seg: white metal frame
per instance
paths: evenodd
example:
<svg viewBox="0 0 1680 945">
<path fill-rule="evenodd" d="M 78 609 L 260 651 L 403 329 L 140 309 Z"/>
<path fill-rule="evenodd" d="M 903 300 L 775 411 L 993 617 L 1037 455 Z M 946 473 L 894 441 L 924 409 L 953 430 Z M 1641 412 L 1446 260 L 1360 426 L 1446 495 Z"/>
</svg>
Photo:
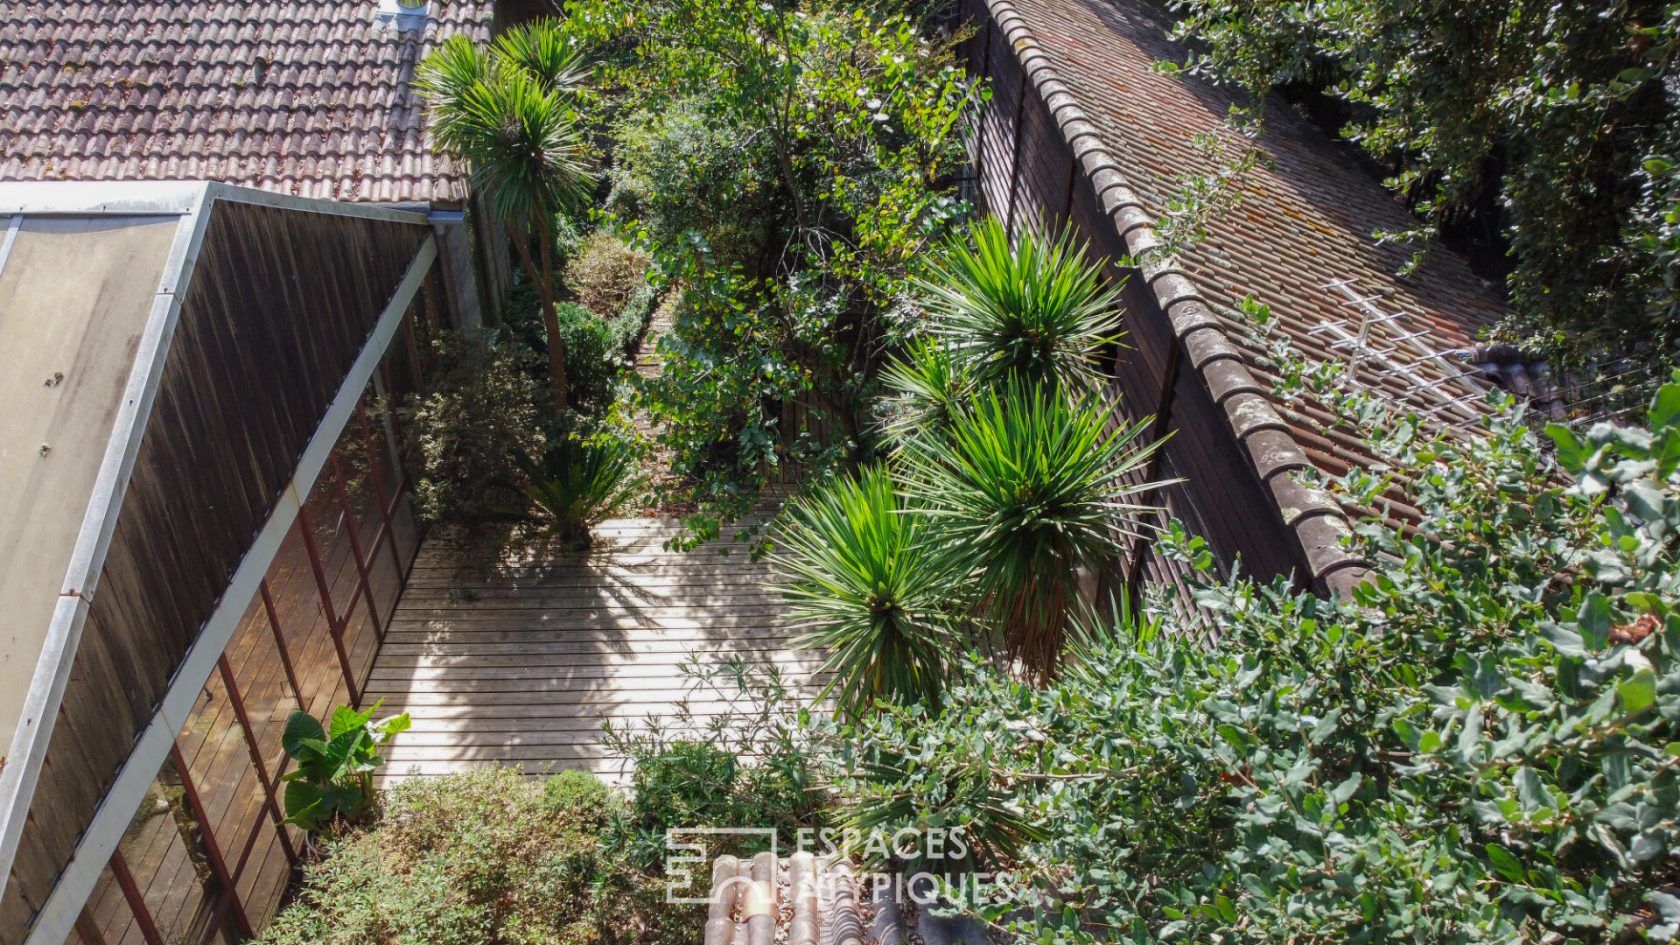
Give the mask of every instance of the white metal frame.
<svg viewBox="0 0 1680 945">
<path fill-rule="evenodd" d="M 182 294 L 191 281 L 213 204 L 222 201 L 418 225 L 428 223 L 423 213 L 289 196 L 208 182 L 57 182 L 0 184 L 0 216 L 160 215 L 180 218 L 65 577 L 0 780 L 0 892 L 4 889 L 45 759 L 54 724 L 179 317 Z M 28 945 L 61 944 L 150 784 L 297 515 L 301 501 L 315 481 L 437 255 L 435 237 L 428 235 L 332 402 L 275 509 L 241 563 L 214 614 L 185 657 L 157 711 L 101 803 L 31 931 Z"/>
</svg>

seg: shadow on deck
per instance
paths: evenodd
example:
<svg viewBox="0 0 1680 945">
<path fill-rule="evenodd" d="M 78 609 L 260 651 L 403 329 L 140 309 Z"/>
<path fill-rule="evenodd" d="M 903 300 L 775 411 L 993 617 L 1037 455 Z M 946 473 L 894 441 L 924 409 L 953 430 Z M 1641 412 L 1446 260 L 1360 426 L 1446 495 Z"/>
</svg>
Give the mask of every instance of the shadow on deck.
<svg viewBox="0 0 1680 945">
<path fill-rule="evenodd" d="M 670 719 L 685 702 L 697 727 L 730 708 L 721 697 L 692 689 L 680 666 L 692 656 L 711 663 L 741 657 L 759 665 L 778 667 L 792 690 L 808 699 L 820 688 L 815 654 L 796 650 L 766 563 L 749 561 L 745 545 L 718 541 L 687 553 L 667 551 L 661 545 L 679 531 L 670 520 L 626 518 L 598 527 L 595 547 L 585 553 L 564 552 L 545 544 L 505 553 L 494 543 L 468 543 L 437 535 L 425 543 L 366 685 L 364 705 L 382 697 L 390 711 L 407 710 L 415 723 L 388 751 L 387 780 L 443 774 L 485 764 L 519 764 L 531 773 L 572 768 L 590 770 L 613 783 L 629 777 L 625 762 L 604 745 L 602 724 Z"/>
</svg>

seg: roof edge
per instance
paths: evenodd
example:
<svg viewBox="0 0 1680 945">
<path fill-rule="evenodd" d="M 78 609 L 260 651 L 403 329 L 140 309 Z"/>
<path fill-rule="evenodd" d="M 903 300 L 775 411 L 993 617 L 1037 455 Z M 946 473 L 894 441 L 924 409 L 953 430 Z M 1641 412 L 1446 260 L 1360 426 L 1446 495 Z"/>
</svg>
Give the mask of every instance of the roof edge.
<svg viewBox="0 0 1680 945">
<path fill-rule="evenodd" d="M 0 214 L 23 215 L 70 215 L 87 216 L 110 215 L 186 215 L 197 207 L 208 186 L 204 181 L 119 182 L 111 181 L 0 181 Z"/>
<path fill-rule="evenodd" d="M 1316 589 L 1340 596 L 1349 594 L 1368 574 L 1368 563 L 1344 545 L 1354 532 L 1347 514 L 1326 491 L 1302 483 L 1294 472 L 1315 468 L 1267 397 L 1270 389 L 1255 378 L 1189 271 L 1174 257 L 1159 256 L 1162 241 L 1155 236 L 1155 219 L 1126 179 L 1120 161 L 1110 152 L 1011 0 L 985 0 L 988 11 L 1096 194 L 1098 204 L 1140 266 L 1145 281 L 1168 321 L 1181 350 L 1216 404 L 1222 407 L 1232 434 L 1246 451 L 1251 470 L 1270 496 L 1300 550 Z"/>
<path fill-rule="evenodd" d="M 209 201 L 228 202 L 263 206 L 301 212 L 351 217 L 403 224 L 428 225 L 427 212 L 380 204 L 348 202 L 325 198 L 303 197 L 226 183 L 212 182 L 207 185 Z"/>
<path fill-rule="evenodd" d="M 89 216 L 116 215 L 187 215 L 202 201 L 240 203 L 302 212 L 352 217 L 396 223 L 426 225 L 427 210 L 414 204 L 389 205 L 340 201 L 326 198 L 303 197 L 227 183 L 202 180 L 156 181 L 24 181 L 0 182 L 0 215 L 66 215 Z"/>
<path fill-rule="evenodd" d="M 0 205 L 16 203 L 15 215 L 157 215 L 179 217 L 111 428 L 41 650 L 38 655 L 4 768 L 0 768 L 0 892 L 5 889 L 33 799 L 100 573 L 151 410 L 180 309 L 180 290 L 192 277 L 208 216 L 208 186 L 201 183 L 119 188 L 50 182 L 0 184 Z"/>
<path fill-rule="evenodd" d="M 293 196 L 206 181 L 128 182 L 58 181 L 50 182 L 0 182 L 0 216 L 177 216 L 176 229 L 97 473 L 16 728 L 0 768 L 0 893 L 9 885 L 10 874 L 93 598 L 97 596 L 98 584 L 178 322 L 185 288 L 190 285 L 214 205 L 226 202 L 429 227 L 426 214 L 374 205 Z"/>
<path fill-rule="evenodd" d="M 438 255 L 436 237 L 427 234 L 329 403 L 274 507 L 229 578 L 228 587 L 178 665 L 169 685 L 77 842 L 71 859 L 56 881 L 26 938 L 26 945 L 53 945 L 64 941 L 105 866 L 123 836 L 137 806 L 188 720 L 192 709 L 246 611 L 305 498 L 317 480 L 343 430 Z M 76 602 L 85 619 L 86 600 Z"/>
</svg>

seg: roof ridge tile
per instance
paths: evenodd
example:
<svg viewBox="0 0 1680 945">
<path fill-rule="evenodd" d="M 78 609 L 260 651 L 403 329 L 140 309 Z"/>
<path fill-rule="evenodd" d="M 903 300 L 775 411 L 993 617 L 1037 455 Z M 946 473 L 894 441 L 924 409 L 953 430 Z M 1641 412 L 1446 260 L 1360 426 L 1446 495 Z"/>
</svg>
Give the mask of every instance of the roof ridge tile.
<svg viewBox="0 0 1680 945">
<path fill-rule="evenodd" d="M 1210 310 L 1190 274 L 1176 258 L 1152 258 L 1161 247 L 1152 214 L 1134 192 L 1120 164 L 1106 146 L 1012 0 L 985 0 L 994 20 L 1018 60 L 1029 85 L 1039 94 L 1065 142 L 1094 184 L 1100 172 L 1105 180 L 1098 188 L 1099 201 L 1132 256 L 1142 261 L 1145 279 L 1161 308 L 1168 314 L 1185 353 L 1209 390 L 1262 390 L 1221 321 Z M 1345 545 L 1353 531 L 1346 513 L 1328 496 L 1297 481 L 1296 471 L 1317 469 L 1269 400 L 1237 398 L 1225 404 L 1226 417 L 1250 464 L 1272 496 L 1295 539 L 1314 583 L 1330 593 L 1346 594 L 1365 579 L 1368 565 Z M 1172 308 L 1190 311 L 1173 318 Z"/>
</svg>

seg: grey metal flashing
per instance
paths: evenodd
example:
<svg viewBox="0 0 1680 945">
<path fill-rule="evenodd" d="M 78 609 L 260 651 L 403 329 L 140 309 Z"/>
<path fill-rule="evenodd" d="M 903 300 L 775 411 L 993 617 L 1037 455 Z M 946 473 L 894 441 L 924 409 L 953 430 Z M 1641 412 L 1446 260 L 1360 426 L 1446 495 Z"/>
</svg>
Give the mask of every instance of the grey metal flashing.
<svg viewBox="0 0 1680 945">
<path fill-rule="evenodd" d="M 296 211 L 418 225 L 427 224 L 427 211 L 367 203 L 353 203 L 317 198 L 301 197 L 218 182 L 196 181 L 17 181 L 0 183 L 0 215 L 102 216 L 183 215 L 193 211 L 202 202 L 227 202 L 266 206 Z"/>
</svg>

